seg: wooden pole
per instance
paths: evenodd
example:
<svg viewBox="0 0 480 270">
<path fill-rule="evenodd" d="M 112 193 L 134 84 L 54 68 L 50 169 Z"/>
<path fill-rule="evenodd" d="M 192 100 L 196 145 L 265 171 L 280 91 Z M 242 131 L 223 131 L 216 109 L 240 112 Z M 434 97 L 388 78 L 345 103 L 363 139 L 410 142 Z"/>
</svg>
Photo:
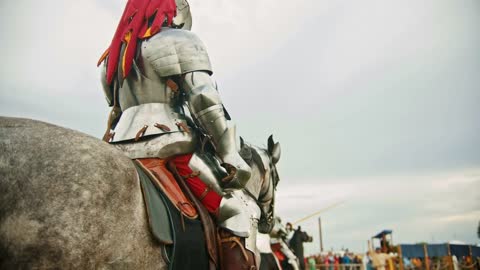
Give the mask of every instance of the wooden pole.
<svg viewBox="0 0 480 270">
<path fill-rule="evenodd" d="M 399 263 L 399 270 L 404 270 L 403 258 L 401 246 L 402 245 L 398 245 L 397 251 L 398 249 Z"/>
<path fill-rule="evenodd" d="M 430 270 L 429 260 L 428 256 L 427 245 L 425 244 L 423 245 L 424 249 L 424 253 L 425 259 L 424 258 L 425 264 L 425 268 L 426 270 Z"/>
<path fill-rule="evenodd" d="M 387 249 L 387 239 L 386 234 L 382 234 L 382 237 L 380 243 L 381 241 L 381 252 L 383 252 L 388 253 L 389 251 Z"/>
<path fill-rule="evenodd" d="M 469 249 L 469 253 L 471 265 L 472 264 L 475 262 L 476 262 L 477 259 L 473 257 L 472 246 L 470 245 L 468 245 Z"/>
<path fill-rule="evenodd" d="M 323 243 L 322 228 L 321 221 L 321 217 L 318 218 L 319 226 L 319 234 L 320 248 L 320 252 L 323 252 L 324 250 Z"/>
<path fill-rule="evenodd" d="M 455 268 L 453 264 L 453 259 L 450 248 L 450 244 L 448 242 L 447 244 L 447 248 L 448 258 L 449 266 L 450 264 L 449 270 L 454 270 Z"/>
</svg>

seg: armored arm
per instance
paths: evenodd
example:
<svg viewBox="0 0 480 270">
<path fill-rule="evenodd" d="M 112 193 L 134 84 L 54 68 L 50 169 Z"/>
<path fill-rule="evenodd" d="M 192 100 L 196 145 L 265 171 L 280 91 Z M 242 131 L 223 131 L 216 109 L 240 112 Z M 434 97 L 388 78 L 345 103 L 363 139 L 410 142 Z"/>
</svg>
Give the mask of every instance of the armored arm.
<svg viewBox="0 0 480 270">
<path fill-rule="evenodd" d="M 186 95 L 186 99 L 189 110 L 196 123 L 211 140 L 215 148 L 218 157 L 228 170 L 236 172 L 232 179 L 228 179 L 223 186 L 229 188 L 243 188 L 251 175 L 250 168 L 240 156 L 236 146 L 235 126 L 228 121 L 218 92 L 210 76 L 212 74 L 210 61 L 205 46 L 196 35 L 189 31 L 167 28 L 142 44 L 142 53 L 146 60 L 145 65 L 150 65 L 162 80 L 174 79 Z"/>
<path fill-rule="evenodd" d="M 184 74 L 181 81 L 181 88 L 185 90 L 189 109 L 197 124 L 210 138 L 216 149 L 216 153 L 223 163 L 228 164 L 233 167 L 236 173 L 233 179 L 225 186 L 235 188 L 243 188 L 249 179 L 251 173 L 250 168 L 240 156 L 236 146 L 236 136 L 235 127 L 226 117 L 224 108 L 217 90 L 209 74 L 203 71 L 195 71 Z"/>
</svg>

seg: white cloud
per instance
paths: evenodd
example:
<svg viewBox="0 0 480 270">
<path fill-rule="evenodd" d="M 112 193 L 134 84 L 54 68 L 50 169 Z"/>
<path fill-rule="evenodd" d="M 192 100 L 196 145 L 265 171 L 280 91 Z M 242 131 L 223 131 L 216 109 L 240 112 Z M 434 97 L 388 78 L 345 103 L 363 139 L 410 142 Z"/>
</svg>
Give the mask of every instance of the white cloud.
<svg viewBox="0 0 480 270">
<path fill-rule="evenodd" d="M 454 223 L 474 222 L 475 222 L 479 221 L 480 217 L 480 210 L 475 210 L 477 211 L 472 211 L 465 213 L 451 215 L 440 218 L 439 222 L 444 222 L 449 224 Z"/>
</svg>

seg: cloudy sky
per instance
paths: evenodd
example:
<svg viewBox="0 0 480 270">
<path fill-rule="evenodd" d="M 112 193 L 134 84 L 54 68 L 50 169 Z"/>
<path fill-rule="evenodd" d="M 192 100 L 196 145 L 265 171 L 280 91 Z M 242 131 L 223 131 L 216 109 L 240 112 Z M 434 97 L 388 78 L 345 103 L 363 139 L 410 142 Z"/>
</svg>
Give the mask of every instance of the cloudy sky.
<svg viewBox="0 0 480 270">
<path fill-rule="evenodd" d="M 480 48 L 480 2 L 476 0 L 427 0 L 423 1 L 345 0 L 275 0 L 191 0 L 195 31 L 207 46 L 224 103 L 238 126 L 239 133 L 250 142 L 264 146 L 271 133 L 282 145 L 282 158 L 278 166 L 281 176 L 277 194 L 278 214 L 285 220 L 293 221 L 337 202 L 344 202 L 322 214 L 325 248 L 364 251 L 369 238 L 381 229 L 394 229 L 394 243 L 439 242 L 454 240 L 477 243 L 476 231 L 480 216 Z M 108 110 L 100 86 L 96 60 L 108 45 L 125 4 L 125 0 L 41 0 L 0 1 L 1 64 L 0 71 L 0 115 L 34 118 L 75 129 L 99 137 L 103 134 Z M 317 218 L 301 223 L 314 237 L 316 242 L 305 245 L 308 254 L 319 250 Z"/>
</svg>

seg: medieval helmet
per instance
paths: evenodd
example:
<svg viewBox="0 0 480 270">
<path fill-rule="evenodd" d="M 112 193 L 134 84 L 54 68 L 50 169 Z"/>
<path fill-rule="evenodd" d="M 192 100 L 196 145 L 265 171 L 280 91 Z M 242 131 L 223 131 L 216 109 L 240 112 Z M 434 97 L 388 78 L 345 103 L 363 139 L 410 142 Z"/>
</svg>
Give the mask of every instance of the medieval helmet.
<svg viewBox="0 0 480 270">
<path fill-rule="evenodd" d="M 176 15 L 173 19 L 172 27 L 177 28 L 188 30 L 191 30 L 192 26 L 192 18 L 190 10 L 190 6 L 186 0 L 175 0 L 176 4 Z"/>
</svg>

